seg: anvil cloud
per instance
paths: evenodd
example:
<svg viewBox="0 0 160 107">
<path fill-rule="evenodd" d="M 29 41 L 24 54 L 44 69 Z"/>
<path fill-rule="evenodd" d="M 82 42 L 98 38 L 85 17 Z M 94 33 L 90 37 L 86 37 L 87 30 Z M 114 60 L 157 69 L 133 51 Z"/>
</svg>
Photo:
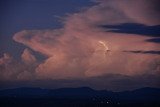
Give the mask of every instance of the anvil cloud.
<svg viewBox="0 0 160 107">
<path fill-rule="evenodd" d="M 95 77 L 112 74 L 125 75 L 131 76 L 144 75 L 156 75 L 160 73 L 160 68 L 158 63 L 160 62 L 160 54 L 139 54 L 127 52 L 128 51 L 135 51 L 139 50 L 144 51 L 156 51 L 160 50 L 160 44 L 145 41 L 152 38 L 148 36 L 143 36 L 136 34 L 119 33 L 109 32 L 110 29 L 101 27 L 103 25 L 116 25 L 126 23 L 139 23 L 148 26 L 152 26 L 160 24 L 159 20 L 160 16 L 157 11 L 157 7 L 154 5 L 158 2 L 155 0 L 151 1 L 147 0 L 124 0 L 120 1 L 116 0 L 96 0 L 97 4 L 84 10 L 80 11 L 80 12 L 68 15 L 63 21 L 65 27 L 58 29 L 50 30 L 25 30 L 17 33 L 12 37 L 15 41 L 24 45 L 31 49 L 32 51 L 39 52 L 47 58 L 43 61 L 39 62 L 29 49 L 25 49 L 21 56 L 23 65 L 27 66 L 31 65 L 29 70 L 22 70 L 27 67 L 21 68 L 19 72 L 15 74 L 15 79 L 29 79 L 33 78 L 40 79 L 75 79 Z M 5 54 L 3 58 L 0 59 L 0 66 L 4 65 L 4 63 L 8 63 L 8 59 L 11 58 Z M 10 70 L 11 73 L 15 70 Z M 108 50 L 105 49 L 107 45 Z"/>
</svg>

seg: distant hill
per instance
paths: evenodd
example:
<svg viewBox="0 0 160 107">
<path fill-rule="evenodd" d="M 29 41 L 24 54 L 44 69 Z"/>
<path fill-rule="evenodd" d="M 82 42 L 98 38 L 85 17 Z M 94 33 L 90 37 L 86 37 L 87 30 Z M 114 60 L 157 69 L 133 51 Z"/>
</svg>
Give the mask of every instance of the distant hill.
<svg viewBox="0 0 160 107">
<path fill-rule="evenodd" d="M 131 91 L 115 92 L 103 90 L 94 90 L 90 88 L 86 87 L 81 87 L 79 88 L 69 88 L 51 89 L 31 88 L 20 88 L 10 89 L 0 90 L 0 103 L 2 106 L 0 105 L 1 107 L 5 106 L 5 107 L 10 106 L 13 104 L 18 104 L 14 106 L 20 106 L 29 104 L 31 104 L 27 106 L 31 106 L 35 104 L 37 106 L 36 104 L 48 104 L 50 107 L 51 105 L 60 106 L 57 104 L 61 104 L 59 105 L 64 106 L 68 104 L 72 104 L 70 106 L 74 105 L 75 104 L 77 105 L 90 104 L 94 107 L 95 105 L 99 104 L 104 106 L 109 104 L 113 106 L 123 105 L 123 106 L 127 105 L 127 106 L 131 104 L 137 106 L 138 103 L 140 106 L 145 106 L 147 107 L 153 105 L 158 107 L 159 105 L 160 107 L 160 89 L 156 88 L 149 88 L 149 87 L 138 89 Z"/>
</svg>

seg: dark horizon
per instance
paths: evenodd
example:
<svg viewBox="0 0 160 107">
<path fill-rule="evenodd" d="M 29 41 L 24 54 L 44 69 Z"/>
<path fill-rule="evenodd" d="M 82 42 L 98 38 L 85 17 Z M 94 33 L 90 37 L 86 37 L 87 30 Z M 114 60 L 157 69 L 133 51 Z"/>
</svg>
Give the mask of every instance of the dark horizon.
<svg viewBox="0 0 160 107">
<path fill-rule="evenodd" d="M 160 104 L 160 99 L 159 101 L 160 93 L 160 87 L 159 89 L 155 88 L 149 88 L 149 87 L 138 89 L 131 91 L 115 92 L 103 90 L 94 90 L 90 88 L 86 87 L 82 87 L 80 88 L 69 88 L 51 89 L 29 88 L 20 88 L 12 89 L 0 90 L 0 105 L 3 106 L 7 107 L 16 106 L 22 106 L 22 105 L 26 107 L 29 106 L 35 106 L 33 105 L 40 106 L 46 106 L 44 107 L 56 106 L 61 107 L 68 106 L 73 107 L 71 106 L 82 107 L 86 107 L 90 106 L 95 107 L 99 106 L 102 107 L 108 106 L 113 107 L 122 107 L 120 106 L 127 107 L 137 106 L 146 107 L 152 107 L 150 106 L 158 107 Z"/>
</svg>

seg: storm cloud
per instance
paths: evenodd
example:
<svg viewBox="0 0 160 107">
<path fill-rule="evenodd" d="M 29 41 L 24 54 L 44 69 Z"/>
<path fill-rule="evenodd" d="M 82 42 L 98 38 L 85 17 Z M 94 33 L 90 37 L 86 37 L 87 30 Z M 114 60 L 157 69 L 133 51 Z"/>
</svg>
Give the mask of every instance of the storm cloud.
<svg viewBox="0 0 160 107">
<path fill-rule="evenodd" d="M 141 35 L 137 33 L 105 32 L 110 30 L 110 28 L 104 28 L 99 25 L 117 25 L 125 23 L 137 23 L 149 26 L 159 25 L 160 24 L 159 20 L 160 16 L 158 13 L 158 9 L 156 5 L 159 2 L 156 0 L 151 1 L 147 0 L 129 0 L 131 1 L 125 0 L 120 1 L 116 0 L 96 0 L 97 4 L 84 10 L 82 10 L 78 13 L 70 14 L 64 18 L 62 22 L 64 25 L 63 27 L 58 29 L 38 30 L 24 30 L 17 33 L 12 37 L 15 41 L 24 45 L 32 50 L 41 54 L 47 58 L 41 62 L 38 62 L 33 54 L 27 49 L 25 49 L 21 56 L 23 65 L 28 67 L 28 63 L 34 65 L 28 71 L 21 69 L 18 74 L 18 75 L 23 72 L 24 76 L 29 75 L 25 80 L 34 78 L 39 79 L 53 79 L 51 80 L 60 79 L 84 79 L 101 76 L 109 74 L 117 75 L 125 75 L 130 77 L 134 77 L 138 75 L 156 75 L 160 73 L 160 69 L 159 64 L 156 63 L 160 61 L 160 54 L 135 54 L 129 53 L 136 50 L 142 50 L 141 53 L 150 51 L 151 50 L 159 52 L 160 48 L 160 44 L 145 41 L 153 38 L 146 35 L 141 36 Z M 8 61 L 5 56 L 0 60 L 1 66 L 6 60 L 6 64 Z M 16 74 L 15 79 L 18 77 L 23 79 L 23 75 L 17 76 Z M 123 52 L 128 51 L 130 52 Z"/>
</svg>

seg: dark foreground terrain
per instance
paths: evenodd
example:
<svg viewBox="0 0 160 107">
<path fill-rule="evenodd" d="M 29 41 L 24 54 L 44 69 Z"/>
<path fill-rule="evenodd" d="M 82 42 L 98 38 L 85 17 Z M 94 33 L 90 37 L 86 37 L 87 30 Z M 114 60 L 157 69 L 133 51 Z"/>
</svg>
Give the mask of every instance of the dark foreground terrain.
<svg viewBox="0 0 160 107">
<path fill-rule="evenodd" d="M 81 87 L 83 88 L 67 88 L 50 90 L 50 89 L 30 88 L 21 88 L 11 89 L 1 90 L 0 93 L 0 107 L 160 107 L 160 89 L 152 88 L 145 88 L 139 89 L 132 91 L 116 92 L 106 91 L 104 90 L 98 91 L 85 87 Z"/>
</svg>

